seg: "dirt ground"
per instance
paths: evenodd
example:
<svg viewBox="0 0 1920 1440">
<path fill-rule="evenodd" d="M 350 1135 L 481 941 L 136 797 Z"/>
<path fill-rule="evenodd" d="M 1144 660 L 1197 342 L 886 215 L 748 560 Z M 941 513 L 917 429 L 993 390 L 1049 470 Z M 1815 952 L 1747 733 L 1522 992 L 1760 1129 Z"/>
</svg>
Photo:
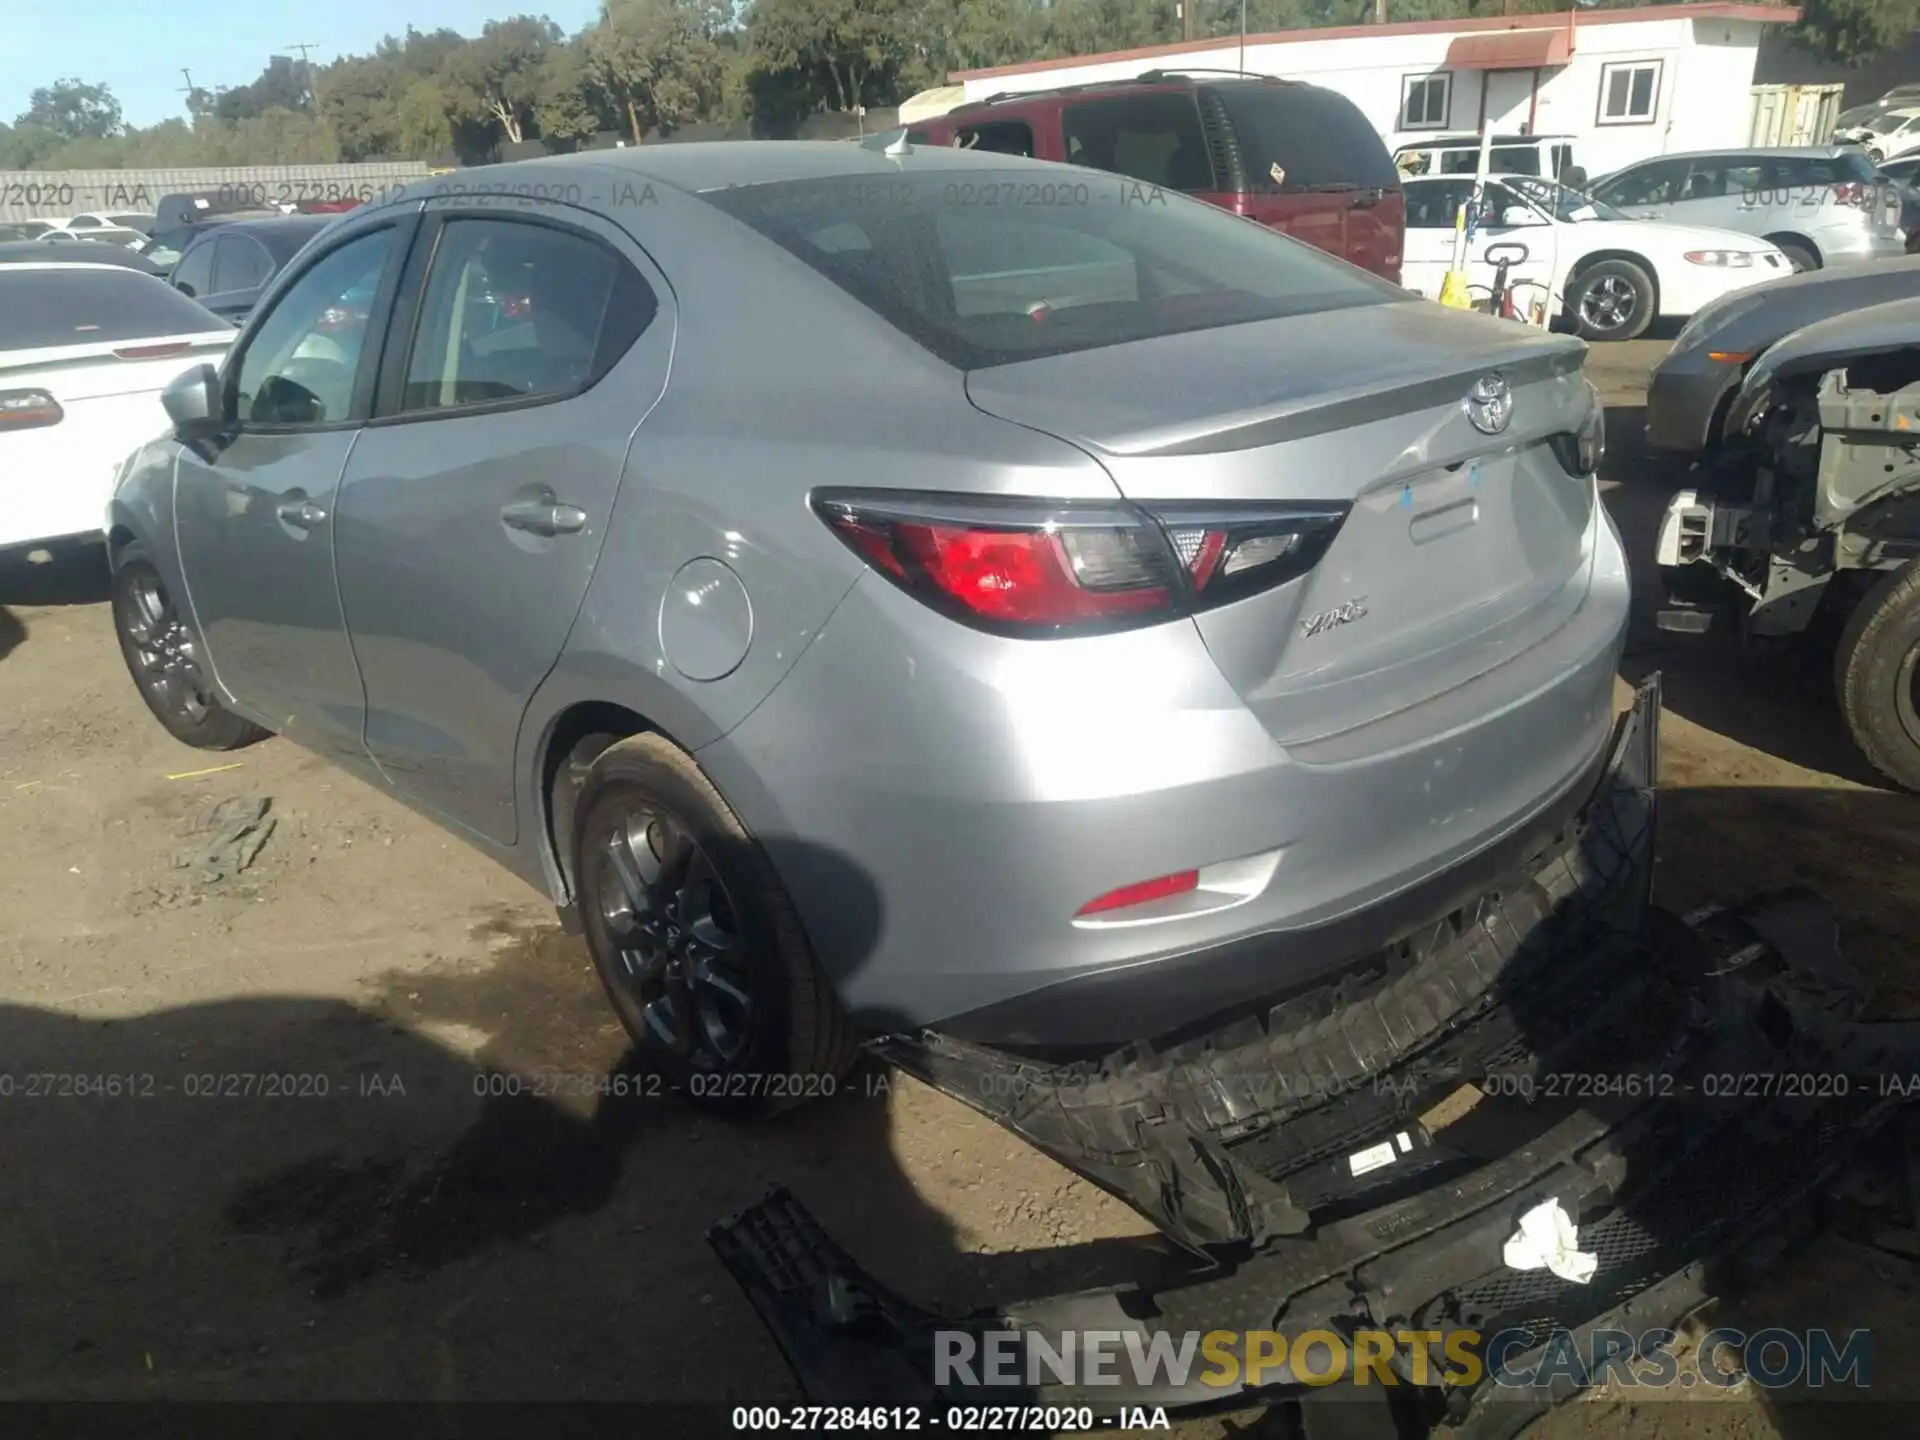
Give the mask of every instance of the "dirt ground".
<svg viewBox="0 0 1920 1440">
<path fill-rule="evenodd" d="M 592 1088 L 625 1048 L 579 944 L 560 935 L 540 898 L 398 804 L 279 741 L 220 757 L 181 748 L 145 714 L 115 650 L 95 556 L 0 569 L 0 1072 L 15 1078 L 0 1123 L 0 1397 L 711 1399 L 764 1404 L 797 1399 L 773 1346 L 702 1240 L 706 1224 L 783 1180 L 881 1276 L 931 1304 L 956 1308 L 1122 1277 L 1156 1247 L 1138 1217 L 954 1102 L 899 1077 L 869 1076 L 831 1102 L 744 1130 L 702 1117 L 672 1099 L 601 1105 Z M 1747 665 L 1707 644 L 1669 642 L 1640 618 L 1625 667 L 1628 680 L 1660 669 L 1667 700 L 1659 899 L 1679 909 L 1800 880 L 1836 903 L 1849 955 L 1876 979 L 1883 1014 L 1920 1015 L 1920 800 L 1884 791 L 1851 749 L 1816 675 Z M 1877 1389 L 1889 1390 L 1918 1325 L 1913 1266 L 1832 1237 L 1788 1264 L 1742 1315 L 1877 1331 Z M 1560 1412 L 1538 1436 L 1823 1436 L 1742 1388 L 1713 1406 L 1603 1395 Z M 1612 407 L 1611 504 L 1642 572 L 1673 477 L 1638 453 L 1641 387 L 1662 342 L 1599 349 L 1592 364 Z M 25 1094 L 32 1075 L 123 1077 L 120 1094 Z M 514 1073 L 551 1096 L 484 1097 L 493 1072 Z"/>
</svg>

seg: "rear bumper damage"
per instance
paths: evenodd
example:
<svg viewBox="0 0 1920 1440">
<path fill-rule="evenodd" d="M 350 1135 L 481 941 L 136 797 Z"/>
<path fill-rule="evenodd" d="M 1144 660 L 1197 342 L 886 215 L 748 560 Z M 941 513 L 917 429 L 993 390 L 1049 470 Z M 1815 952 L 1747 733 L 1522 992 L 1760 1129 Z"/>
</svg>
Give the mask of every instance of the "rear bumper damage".
<svg viewBox="0 0 1920 1440">
<path fill-rule="evenodd" d="M 1095 1066 L 1052 1070 L 929 1033 L 887 1040 L 881 1055 L 981 1111 L 1138 1208 L 1196 1258 L 1177 1282 L 1044 1297 L 965 1317 L 936 1317 L 868 1277 L 784 1189 L 714 1227 L 709 1238 L 772 1332 L 811 1401 L 838 1404 L 1014 1403 L 1085 1406 L 1104 1416 L 1133 1405 L 1228 1409 L 1306 1393 L 1281 1356 L 1249 1390 L 1243 1379 L 1142 1377 L 1118 1365 L 1113 1384 L 1026 1377 L 1015 1387 L 936 1384 L 935 1334 L 1027 1331 L 1058 1353 L 1066 1333 L 1103 1332 L 1136 1354 L 1210 1332 L 1416 1331 L 1508 1336 L 1508 1371 L 1556 1330 L 1665 1326 L 1739 1278 L 1742 1267 L 1810 1223 L 1812 1201 L 1902 1103 L 1870 1078 L 1920 1065 L 1920 1026 L 1857 1023 L 1857 986 L 1844 971 L 1820 902 L 1794 893 L 1678 921 L 1650 908 L 1658 681 L 1644 687 L 1618 733 L 1606 777 L 1574 830 L 1465 918 L 1457 915 L 1403 949 L 1400 973 L 1315 995 L 1158 1054 L 1126 1053 Z M 1505 1266 L 1501 1253 L 1519 1215 L 1556 1198 L 1599 1265 L 1587 1284 Z M 1481 1384 L 1429 1397 L 1465 1434 L 1505 1437 L 1564 1393 Z M 1723 1076 L 1851 1076 L 1850 1086 L 1727 1085 Z M 1464 1084 L 1478 1087 L 1466 1118 L 1422 1120 Z M 1401 1376 L 1426 1374 L 1408 1353 L 1388 1360 Z"/>
</svg>

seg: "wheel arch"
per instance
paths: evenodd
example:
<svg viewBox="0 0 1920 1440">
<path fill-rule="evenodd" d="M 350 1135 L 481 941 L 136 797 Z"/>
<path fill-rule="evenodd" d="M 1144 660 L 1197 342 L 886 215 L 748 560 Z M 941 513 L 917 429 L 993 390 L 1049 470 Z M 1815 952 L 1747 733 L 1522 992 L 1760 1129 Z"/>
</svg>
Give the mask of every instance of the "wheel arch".
<svg viewBox="0 0 1920 1440">
<path fill-rule="evenodd" d="M 1661 284 L 1657 265 L 1645 254 L 1621 247 L 1608 247 L 1594 250 L 1580 257 L 1569 269 L 1566 294 L 1562 299 L 1567 313 L 1571 314 L 1573 309 L 1573 291 L 1583 276 L 1597 265 L 1609 261 L 1622 261 L 1635 265 L 1647 275 L 1653 288 L 1653 315 L 1659 316 Z"/>
<path fill-rule="evenodd" d="M 1769 233 L 1761 237 L 1766 242 L 1782 249 L 1783 244 L 1796 246 L 1805 250 L 1813 256 L 1817 267 L 1824 268 L 1824 256 L 1818 244 L 1806 235 L 1795 232 L 1782 231 Z"/>
<path fill-rule="evenodd" d="M 588 766 L 609 746 L 642 733 L 657 733 L 674 738 L 648 716 L 624 703 L 586 698 L 565 705 L 546 722 L 537 745 L 534 778 L 539 820 L 538 843 L 556 903 L 569 921 L 577 890 L 570 836 L 580 788 Z"/>
</svg>

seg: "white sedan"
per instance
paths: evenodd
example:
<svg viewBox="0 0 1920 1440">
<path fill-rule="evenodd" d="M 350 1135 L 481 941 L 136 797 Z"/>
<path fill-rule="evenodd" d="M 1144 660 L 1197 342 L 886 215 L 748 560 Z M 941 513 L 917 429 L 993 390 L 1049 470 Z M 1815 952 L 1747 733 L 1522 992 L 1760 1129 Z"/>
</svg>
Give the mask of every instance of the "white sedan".
<svg viewBox="0 0 1920 1440">
<path fill-rule="evenodd" d="M 235 328 L 156 278 L 120 265 L 29 261 L 0 267 L 0 550 L 99 535 L 121 463 L 133 450 L 170 428 L 159 394 L 176 375 L 200 363 L 218 363 L 235 338 Z"/>
<path fill-rule="evenodd" d="M 1772 244 L 1747 234 L 1632 219 L 1576 190 L 1535 176 L 1507 175 L 1490 179 L 1477 226 L 1470 240 L 1466 274 L 1471 293 L 1482 299 L 1489 293 L 1502 256 L 1510 261 L 1508 281 L 1520 312 L 1542 301 L 1549 317 L 1565 312 L 1588 340 L 1623 340 L 1638 337 L 1658 318 L 1684 319 L 1724 294 L 1794 273 L 1790 261 Z M 1474 186 L 1471 175 L 1406 179 L 1407 225 L 1401 283 L 1415 292 L 1436 299 L 1452 258 L 1456 216 Z"/>
</svg>

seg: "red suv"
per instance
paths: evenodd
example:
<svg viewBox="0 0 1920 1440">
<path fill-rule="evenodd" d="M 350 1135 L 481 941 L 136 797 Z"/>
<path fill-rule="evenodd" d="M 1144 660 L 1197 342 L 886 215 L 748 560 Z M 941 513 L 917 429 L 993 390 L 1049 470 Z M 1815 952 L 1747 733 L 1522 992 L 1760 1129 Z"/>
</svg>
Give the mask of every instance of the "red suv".
<svg viewBox="0 0 1920 1440">
<path fill-rule="evenodd" d="M 1399 284 L 1405 229 L 1405 205 L 1398 172 L 1380 138 L 1352 101 L 1322 87 L 1260 76 L 1151 71 L 1134 79 L 991 97 L 907 130 L 912 143 L 949 144 L 1089 166 L 1183 192 L 1296 237 Z"/>
</svg>

